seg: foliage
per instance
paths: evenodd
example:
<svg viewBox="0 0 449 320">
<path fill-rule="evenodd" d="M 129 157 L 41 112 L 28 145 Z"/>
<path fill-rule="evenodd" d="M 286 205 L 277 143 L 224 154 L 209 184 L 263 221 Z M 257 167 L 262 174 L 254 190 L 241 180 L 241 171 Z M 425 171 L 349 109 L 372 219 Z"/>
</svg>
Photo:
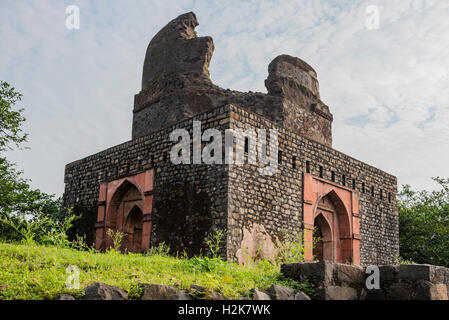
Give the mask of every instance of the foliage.
<svg viewBox="0 0 449 320">
<path fill-rule="evenodd" d="M 89 246 L 86 242 L 86 235 L 80 236 L 82 235 L 77 234 L 74 239 L 74 240 L 71 241 L 70 246 L 72 248 L 78 250 L 93 251 L 94 253 L 96 249 L 92 246 Z"/>
<path fill-rule="evenodd" d="M 305 258 L 305 252 L 304 243 L 303 239 L 302 234 L 297 233 L 295 234 L 289 233 L 283 229 L 283 240 L 276 240 L 275 245 L 277 254 L 275 259 L 275 263 L 279 265 L 285 263 L 295 263 L 304 262 Z"/>
<path fill-rule="evenodd" d="M 439 265 L 449 267 L 449 179 L 433 178 L 440 186 L 440 190 L 430 191 L 413 191 L 409 185 L 404 185 L 398 196 L 399 226 L 400 244 L 400 255 L 402 259 L 414 261 L 417 263 L 425 263 Z"/>
<path fill-rule="evenodd" d="M 59 219 L 59 213 L 61 205 L 61 199 L 54 199 L 54 195 L 49 195 L 42 192 L 38 189 L 32 189 L 29 184 L 27 179 L 22 178 L 22 172 L 17 170 L 7 159 L 0 157 L 0 215 L 3 216 L 8 215 L 12 213 L 16 213 L 22 216 L 29 215 L 36 215 L 43 212 L 50 217 L 55 219 Z"/>
<path fill-rule="evenodd" d="M 415 264 L 417 263 L 411 260 L 409 260 L 402 258 L 400 255 L 395 258 L 394 263 L 396 265 L 404 265 L 411 264 Z"/>
<path fill-rule="evenodd" d="M 59 294 L 67 293 L 78 296 L 82 294 L 82 290 L 70 290 L 66 288 L 65 283 L 67 278 L 66 269 L 69 265 L 77 266 L 80 271 L 80 286 L 82 288 L 99 281 L 128 290 L 131 299 L 139 296 L 138 283 L 166 284 L 175 286 L 183 290 L 189 289 L 190 285 L 195 284 L 202 286 L 209 290 L 215 290 L 232 299 L 237 299 L 250 296 L 252 288 L 256 287 L 263 291 L 273 284 L 293 286 L 297 290 L 305 290 L 303 285 L 281 277 L 279 267 L 265 261 L 251 266 L 243 266 L 228 262 L 222 261 L 208 271 L 202 271 L 197 268 L 192 268 L 192 259 L 182 259 L 169 256 L 132 254 L 117 254 L 113 252 L 99 253 L 92 251 L 80 251 L 69 248 L 59 248 L 52 246 L 11 244 L 0 243 L 0 283 L 3 284 L 0 294 L 0 299 L 53 299 Z"/>
<path fill-rule="evenodd" d="M 278 277 L 278 281 L 284 286 L 289 287 L 293 289 L 298 292 L 302 292 L 308 295 L 309 296 L 314 296 L 316 291 L 315 290 L 315 286 L 310 282 L 306 279 L 305 281 L 301 282 L 299 282 L 293 279 L 285 277 L 281 274 Z"/>
<path fill-rule="evenodd" d="M 59 247 L 67 247 L 70 245 L 70 241 L 68 239 L 68 233 L 69 229 L 73 226 L 73 222 L 80 218 L 73 213 L 71 208 L 62 220 L 54 220 L 44 215 L 40 217 L 45 223 L 44 230 L 45 234 L 42 239 L 44 243 L 52 245 Z"/>
<path fill-rule="evenodd" d="M 217 267 L 218 266 L 223 264 L 223 260 L 220 258 L 213 258 L 198 256 L 196 256 L 189 259 L 189 264 L 192 268 L 193 271 L 205 272 L 209 272 L 214 271 Z"/>
<path fill-rule="evenodd" d="M 150 248 L 145 254 L 147 256 L 155 255 L 164 256 L 169 256 L 170 250 L 171 250 L 169 246 L 164 243 L 166 242 L 161 242 L 163 243 L 160 243 L 156 246 Z"/>
<path fill-rule="evenodd" d="M 128 292 L 128 299 L 131 300 L 139 300 L 143 293 L 143 287 L 139 284 L 132 284 Z"/>
<path fill-rule="evenodd" d="M 122 247 L 122 242 L 125 235 L 124 233 L 117 230 L 108 229 L 107 231 L 107 235 L 109 236 L 112 241 L 112 246 L 108 249 L 116 252 L 120 251 L 121 245 Z"/>
<path fill-rule="evenodd" d="M 25 142 L 27 138 L 27 134 L 23 133 L 21 127 L 25 119 L 22 114 L 24 109 L 14 110 L 13 108 L 15 104 L 21 100 L 22 95 L 18 92 L 6 82 L 0 80 L 0 152 L 4 151 L 7 149 L 11 149 L 11 143 L 17 147 L 23 142 Z"/>
<path fill-rule="evenodd" d="M 30 218 L 18 216 L 19 215 L 8 215 L 6 214 L 0 218 L 0 223 L 11 228 L 16 233 L 13 238 L 21 240 L 23 244 L 32 245 L 36 243 L 53 245 L 60 247 L 68 247 L 70 243 L 67 236 L 67 232 L 73 226 L 73 221 L 80 218 L 76 216 L 69 210 L 64 219 L 59 220 L 55 220 L 45 214 L 41 213 Z"/>
<path fill-rule="evenodd" d="M 42 227 L 44 223 L 43 221 L 39 220 L 34 221 L 25 219 L 23 218 L 7 216 L 2 216 L 4 217 L 0 217 L 0 222 L 4 225 L 8 226 L 14 230 L 18 235 L 23 243 L 27 245 L 33 245 L 42 232 Z"/>
<path fill-rule="evenodd" d="M 226 231 L 222 229 L 216 229 L 211 233 L 209 233 L 204 241 L 205 244 L 212 258 L 218 258 L 219 256 L 220 250 L 222 249 L 222 245 L 224 242 L 226 235 Z"/>
<path fill-rule="evenodd" d="M 54 199 L 54 195 L 49 195 L 42 192 L 38 189 L 32 189 L 29 184 L 29 180 L 22 177 L 22 172 L 15 168 L 15 164 L 8 161 L 4 155 L 5 151 L 18 147 L 24 142 L 26 142 L 27 136 L 22 130 L 22 125 L 25 120 L 22 114 L 24 109 L 15 110 L 13 106 L 21 100 L 22 95 L 18 92 L 6 82 L 0 80 L 0 216 L 3 221 L 10 220 L 12 216 L 23 222 L 23 218 L 29 216 L 35 217 L 43 214 L 56 220 L 60 219 L 59 214 L 61 207 L 61 199 Z M 2 238 L 11 241 L 17 240 L 24 236 L 31 241 L 35 232 L 33 229 L 36 225 L 29 225 L 24 224 L 19 231 L 9 224 L 0 223 L 0 233 Z M 20 232 L 22 232 L 22 236 L 19 236 Z"/>
</svg>

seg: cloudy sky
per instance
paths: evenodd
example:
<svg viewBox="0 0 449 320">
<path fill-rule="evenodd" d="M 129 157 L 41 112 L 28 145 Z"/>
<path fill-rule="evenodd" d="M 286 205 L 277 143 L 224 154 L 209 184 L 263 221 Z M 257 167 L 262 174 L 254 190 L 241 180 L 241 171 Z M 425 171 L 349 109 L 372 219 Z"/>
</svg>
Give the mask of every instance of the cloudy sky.
<svg viewBox="0 0 449 320">
<path fill-rule="evenodd" d="M 236 90 L 266 92 L 264 85 L 269 62 L 278 55 L 284 53 L 302 58 L 314 67 L 319 76 L 321 97 L 334 115 L 333 135 L 335 148 L 397 176 L 400 184 L 410 184 L 418 189 L 435 188 L 431 176 L 449 177 L 449 0 L 329 1 L 319 0 L 252 1 L 202 1 L 98 0 L 94 1 L 0 0 L 0 79 L 9 82 L 25 95 L 22 102 L 27 120 L 25 129 L 30 135 L 28 150 L 8 154 L 32 181 L 32 185 L 46 192 L 61 195 L 64 187 L 63 178 L 65 164 L 130 139 L 133 97 L 140 89 L 142 68 L 146 47 L 156 32 L 172 19 L 185 12 L 194 11 L 201 25 L 196 30 L 200 36 L 210 35 L 214 38 L 215 50 L 210 69 L 212 79 L 218 85 Z M 80 8 L 80 30 L 66 29 L 66 8 L 71 4 Z M 368 10 L 373 6 L 379 11 L 379 28 L 375 29 L 375 11 Z"/>
</svg>

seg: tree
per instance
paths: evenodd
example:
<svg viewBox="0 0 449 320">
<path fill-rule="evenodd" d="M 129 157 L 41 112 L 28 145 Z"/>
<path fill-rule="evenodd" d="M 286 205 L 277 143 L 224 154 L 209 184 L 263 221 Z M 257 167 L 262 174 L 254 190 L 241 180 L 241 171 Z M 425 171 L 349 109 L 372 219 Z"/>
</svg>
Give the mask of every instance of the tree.
<svg viewBox="0 0 449 320">
<path fill-rule="evenodd" d="M 49 195 L 40 191 L 39 189 L 32 189 L 29 184 L 29 180 L 22 177 L 22 172 L 16 169 L 15 164 L 8 161 L 5 155 L 5 151 L 13 149 L 15 147 L 20 148 L 22 143 L 27 142 L 27 134 L 23 132 L 22 128 L 25 118 L 23 115 L 23 109 L 15 110 L 15 104 L 21 100 L 22 95 L 18 92 L 6 82 L 0 80 L 0 217 L 11 217 L 11 215 L 32 218 L 38 215 L 44 214 L 52 219 L 58 219 L 61 203 L 61 199 L 54 199 L 54 195 Z M 0 231 L 3 237 L 11 231 L 6 225 L 0 225 Z"/>
<path fill-rule="evenodd" d="M 10 86 L 7 82 L 0 81 L 0 152 L 2 152 L 9 148 L 10 150 L 13 143 L 17 148 L 23 142 L 25 142 L 27 138 L 27 134 L 23 133 L 21 126 L 26 119 L 22 116 L 23 109 L 13 110 L 14 105 L 21 100 L 22 96 L 19 92 L 15 91 L 15 88 Z"/>
<path fill-rule="evenodd" d="M 400 246 L 400 254 L 403 259 L 411 260 L 417 263 L 425 263 L 449 267 L 449 179 L 438 178 L 432 178 L 440 185 L 441 189 L 432 192 L 424 191 L 414 192 L 409 185 L 404 185 L 398 196 L 399 224 Z"/>
</svg>

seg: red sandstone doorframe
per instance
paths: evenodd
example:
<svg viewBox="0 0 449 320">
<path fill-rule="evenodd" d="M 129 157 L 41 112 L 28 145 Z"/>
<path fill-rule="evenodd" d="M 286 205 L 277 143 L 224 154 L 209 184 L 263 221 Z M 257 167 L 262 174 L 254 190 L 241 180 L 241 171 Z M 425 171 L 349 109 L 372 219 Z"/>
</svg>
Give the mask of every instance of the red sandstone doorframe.
<svg viewBox="0 0 449 320">
<path fill-rule="evenodd" d="M 127 217 L 123 216 L 114 216 L 111 214 L 112 202 L 118 192 L 123 188 L 124 184 L 131 185 L 137 189 L 141 197 L 142 202 L 137 205 L 143 211 L 141 246 L 142 251 L 147 251 L 150 247 L 150 238 L 152 226 L 151 217 L 152 212 L 154 177 L 154 169 L 150 170 L 131 176 L 108 182 L 104 182 L 100 184 L 100 188 L 98 202 L 98 208 L 97 221 L 95 226 L 96 230 L 96 250 L 102 250 L 106 249 L 112 244 L 106 235 L 108 229 L 120 229 L 125 222 Z"/>
<path fill-rule="evenodd" d="M 336 236 L 334 228 L 331 227 L 335 244 L 333 258 L 334 262 L 351 262 L 355 265 L 360 265 L 360 237 L 358 198 L 358 192 L 349 188 L 344 187 L 329 181 L 304 173 L 304 199 L 303 201 L 305 258 L 308 262 L 313 259 L 313 233 L 318 204 L 320 200 L 329 195 L 335 200 L 341 219 L 345 221 L 339 225 L 341 234 Z"/>
</svg>

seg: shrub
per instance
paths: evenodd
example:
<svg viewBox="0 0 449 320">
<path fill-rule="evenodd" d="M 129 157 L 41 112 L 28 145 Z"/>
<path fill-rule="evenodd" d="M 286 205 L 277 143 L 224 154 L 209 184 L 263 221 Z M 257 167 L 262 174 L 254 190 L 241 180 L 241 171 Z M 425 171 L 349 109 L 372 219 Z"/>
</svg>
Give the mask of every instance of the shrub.
<svg viewBox="0 0 449 320">
<path fill-rule="evenodd" d="M 220 250 L 223 248 L 222 245 L 224 242 L 226 235 L 226 231 L 222 229 L 217 229 L 213 232 L 209 233 L 204 242 L 208 250 L 211 257 L 214 258 L 218 258 L 219 256 Z"/>
<path fill-rule="evenodd" d="M 293 234 L 283 230 L 283 239 L 275 241 L 276 252 L 277 252 L 275 260 L 276 264 L 295 263 L 304 262 L 305 258 L 305 254 L 304 243 L 303 239 L 302 234 L 298 233 Z"/>
<path fill-rule="evenodd" d="M 122 242 L 125 235 L 124 233 L 117 230 L 108 229 L 107 232 L 107 236 L 109 236 L 112 241 L 112 246 L 108 249 L 111 251 L 116 251 L 116 252 L 120 251 L 121 245 L 122 247 Z"/>
<path fill-rule="evenodd" d="M 47 244 L 59 247 L 68 247 L 70 243 L 67 236 L 67 232 L 73 225 L 74 220 L 78 219 L 78 217 L 72 213 L 70 208 L 64 218 L 65 219 L 57 220 L 51 219 L 49 216 L 41 212 L 30 218 L 19 216 L 18 214 L 12 215 L 4 213 L 0 218 L 0 222 L 4 225 L 9 227 L 16 234 L 10 235 L 9 239 L 20 239 L 22 243 L 30 245 L 35 244 Z"/>
<path fill-rule="evenodd" d="M 155 247 L 151 247 L 145 254 L 147 256 L 157 255 L 162 256 L 169 256 L 170 250 L 171 250 L 169 246 L 164 243 L 166 242 L 161 242 L 163 243 L 160 243 L 156 246 Z"/>
</svg>

